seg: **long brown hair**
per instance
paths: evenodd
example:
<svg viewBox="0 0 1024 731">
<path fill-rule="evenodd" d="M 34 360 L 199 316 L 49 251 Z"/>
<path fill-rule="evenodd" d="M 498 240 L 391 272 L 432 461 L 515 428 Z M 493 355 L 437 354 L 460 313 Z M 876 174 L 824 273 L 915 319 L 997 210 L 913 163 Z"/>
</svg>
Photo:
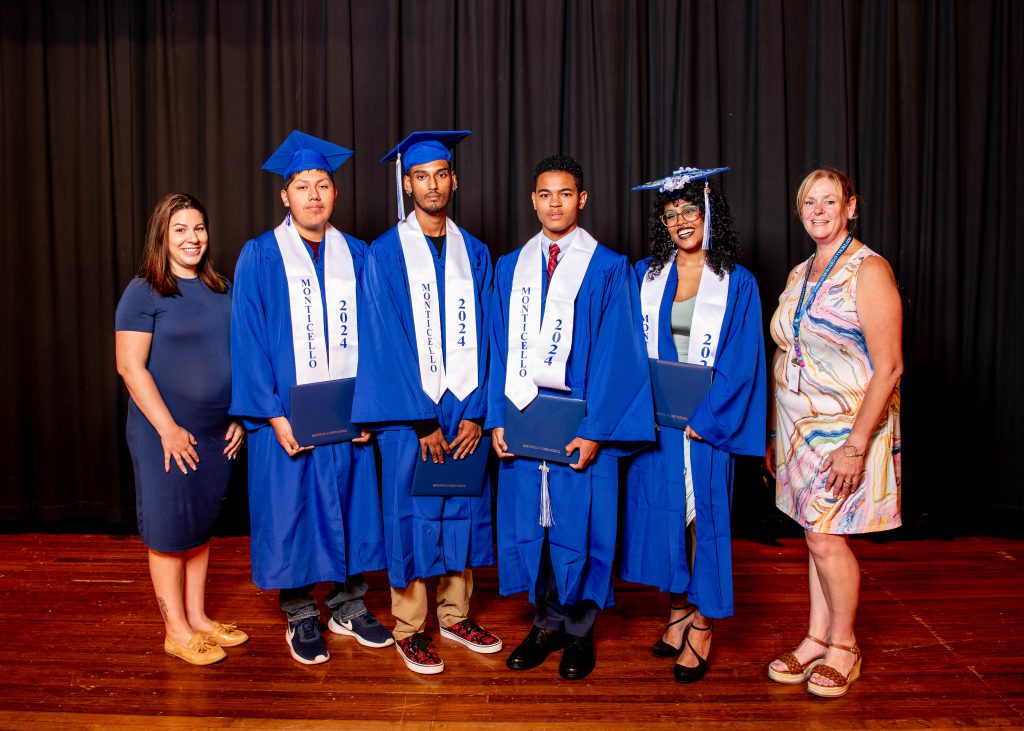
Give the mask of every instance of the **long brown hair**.
<svg viewBox="0 0 1024 731">
<path fill-rule="evenodd" d="M 207 212 L 200 201 L 191 195 L 183 193 L 169 193 L 158 201 L 148 221 L 142 261 L 138 274 L 144 280 L 158 293 L 162 296 L 180 295 L 176 277 L 171 270 L 166 239 L 171 217 L 178 211 L 185 209 L 196 209 L 201 215 L 205 227 L 209 229 Z M 227 291 L 227 281 L 213 268 L 209 244 L 197 268 L 198 276 L 205 285 L 214 292 L 223 293 Z"/>
</svg>

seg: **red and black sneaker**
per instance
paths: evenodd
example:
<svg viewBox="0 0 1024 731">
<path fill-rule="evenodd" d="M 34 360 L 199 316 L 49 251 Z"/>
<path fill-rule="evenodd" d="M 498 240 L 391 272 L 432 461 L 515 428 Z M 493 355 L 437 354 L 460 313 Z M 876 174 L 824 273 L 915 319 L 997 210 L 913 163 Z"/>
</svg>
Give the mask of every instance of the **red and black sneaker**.
<svg viewBox="0 0 1024 731">
<path fill-rule="evenodd" d="M 436 674 L 444 671 L 444 662 L 434 649 L 429 636 L 422 632 L 418 632 L 404 639 L 398 640 L 395 644 L 397 650 L 408 668 L 414 672 L 422 674 Z"/>
<path fill-rule="evenodd" d="M 477 653 L 488 654 L 499 652 L 503 648 L 503 643 L 498 637 L 482 628 L 472 620 L 467 618 L 447 628 L 443 627 L 440 629 L 442 636 L 460 643 Z"/>
</svg>

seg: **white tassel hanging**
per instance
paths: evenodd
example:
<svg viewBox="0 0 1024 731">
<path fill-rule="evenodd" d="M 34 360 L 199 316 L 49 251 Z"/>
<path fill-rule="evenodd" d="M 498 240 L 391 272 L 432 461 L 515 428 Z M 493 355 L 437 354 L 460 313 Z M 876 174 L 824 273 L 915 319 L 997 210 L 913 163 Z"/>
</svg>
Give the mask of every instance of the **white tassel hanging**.
<svg viewBox="0 0 1024 731">
<path fill-rule="evenodd" d="M 711 210 L 709 198 L 710 187 L 705 177 L 704 198 L 704 237 L 702 245 L 703 250 L 707 250 L 711 248 L 712 232 Z"/>
<path fill-rule="evenodd" d="M 396 174 L 396 208 L 397 216 L 399 221 L 405 218 L 403 192 L 403 180 L 401 154 L 399 153 L 396 158 L 395 166 Z"/>
<path fill-rule="evenodd" d="M 550 497 L 548 473 L 551 471 L 544 460 L 539 467 L 542 473 L 540 505 L 539 525 L 546 528 L 553 526 L 553 518 Z"/>
</svg>

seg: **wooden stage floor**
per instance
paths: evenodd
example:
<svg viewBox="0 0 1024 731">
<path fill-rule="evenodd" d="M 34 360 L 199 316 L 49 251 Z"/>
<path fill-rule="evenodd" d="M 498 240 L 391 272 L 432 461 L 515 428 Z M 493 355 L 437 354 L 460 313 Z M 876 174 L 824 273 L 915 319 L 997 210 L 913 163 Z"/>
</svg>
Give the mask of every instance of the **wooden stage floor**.
<svg viewBox="0 0 1024 731">
<path fill-rule="evenodd" d="M 711 672 L 700 684 L 683 687 L 671 680 L 671 660 L 654 659 L 648 651 L 666 616 L 666 598 L 647 588 L 618 583 L 617 605 L 598 618 L 597 669 L 586 681 L 571 683 L 557 677 L 557 655 L 534 671 L 514 673 L 503 667 L 506 656 L 527 630 L 531 614 L 524 597 L 499 597 L 494 569 L 478 570 L 473 616 L 504 639 L 507 649 L 494 656 L 479 656 L 449 641 L 437 641 L 448 668 L 440 676 L 424 677 L 407 672 L 394 649 L 367 650 L 348 638 L 329 636 L 330 663 L 302 667 L 288 656 L 275 593 L 258 591 L 249 581 L 248 538 L 215 539 L 208 602 L 212 616 L 237 622 L 252 636 L 249 644 L 229 650 L 229 660 L 208 668 L 191 667 L 162 653 L 162 630 L 147 574 L 144 550 L 137 537 L 62 535 L 0 535 L 0 728 L 28 729 L 142 726 L 152 728 L 391 728 L 412 729 L 561 728 L 586 730 L 656 728 L 787 729 L 1024 727 L 1024 541 L 965 537 L 949 541 L 854 541 L 864 574 L 858 637 L 865 656 L 864 674 L 843 700 L 811 698 L 801 686 L 780 686 L 765 678 L 765 663 L 800 640 L 805 619 L 805 554 L 800 540 L 786 539 L 773 546 L 742 540 L 734 541 L 737 617 L 716 623 Z M 390 622 L 385 576 L 371 574 L 368 603 L 383 621 Z"/>
</svg>

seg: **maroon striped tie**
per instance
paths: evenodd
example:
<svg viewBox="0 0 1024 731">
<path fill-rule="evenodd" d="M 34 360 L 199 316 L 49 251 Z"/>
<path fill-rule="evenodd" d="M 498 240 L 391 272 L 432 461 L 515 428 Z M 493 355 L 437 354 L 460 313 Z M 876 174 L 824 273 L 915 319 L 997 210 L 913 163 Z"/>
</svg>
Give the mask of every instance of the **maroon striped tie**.
<svg viewBox="0 0 1024 731">
<path fill-rule="evenodd" d="M 547 274 L 549 282 L 558 262 L 557 257 L 560 252 L 560 248 L 556 243 L 552 242 L 549 249 L 549 254 L 547 268 Z"/>
</svg>

